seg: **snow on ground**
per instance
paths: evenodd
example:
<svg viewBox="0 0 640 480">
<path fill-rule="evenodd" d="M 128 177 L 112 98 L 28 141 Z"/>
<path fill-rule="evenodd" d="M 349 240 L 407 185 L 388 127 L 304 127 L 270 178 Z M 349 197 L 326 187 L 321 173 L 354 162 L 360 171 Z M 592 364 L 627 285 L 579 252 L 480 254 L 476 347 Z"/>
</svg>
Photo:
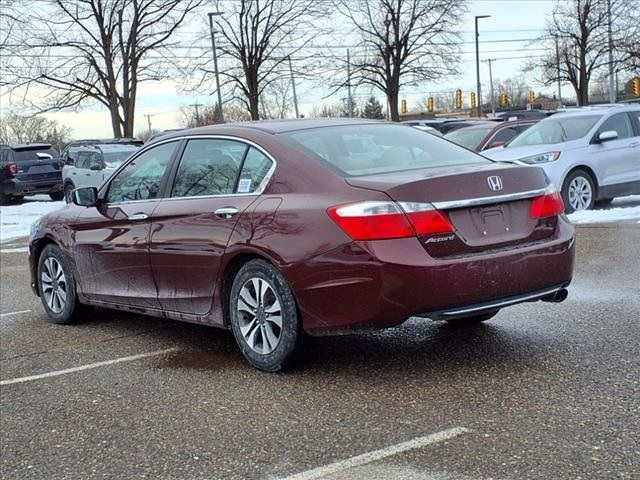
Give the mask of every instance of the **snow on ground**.
<svg viewBox="0 0 640 480">
<path fill-rule="evenodd" d="M 567 216 L 573 224 L 605 223 L 616 222 L 629 222 L 640 223 L 640 195 L 633 195 L 635 196 L 620 197 L 614 200 L 610 206 L 606 208 L 582 211 L 576 212 Z"/>
<path fill-rule="evenodd" d="M 65 205 L 65 201 L 52 202 L 47 195 L 36 195 L 32 197 L 28 197 L 21 203 L 13 205 L 0 206 L 0 243 L 4 243 L 19 238 L 28 236 L 30 231 L 31 224 L 42 216 Z"/>
</svg>

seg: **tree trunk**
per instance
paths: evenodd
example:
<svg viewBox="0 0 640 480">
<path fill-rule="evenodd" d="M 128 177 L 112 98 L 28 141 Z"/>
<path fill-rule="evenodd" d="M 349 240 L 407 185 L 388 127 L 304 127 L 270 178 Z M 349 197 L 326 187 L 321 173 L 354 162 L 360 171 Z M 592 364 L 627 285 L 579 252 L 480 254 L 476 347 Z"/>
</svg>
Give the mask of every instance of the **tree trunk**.
<svg viewBox="0 0 640 480">
<path fill-rule="evenodd" d="M 253 94 L 249 96 L 249 108 L 252 121 L 253 120 L 258 120 L 260 119 L 259 110 L 259 97 L 257 94 Z"/>
</svg>

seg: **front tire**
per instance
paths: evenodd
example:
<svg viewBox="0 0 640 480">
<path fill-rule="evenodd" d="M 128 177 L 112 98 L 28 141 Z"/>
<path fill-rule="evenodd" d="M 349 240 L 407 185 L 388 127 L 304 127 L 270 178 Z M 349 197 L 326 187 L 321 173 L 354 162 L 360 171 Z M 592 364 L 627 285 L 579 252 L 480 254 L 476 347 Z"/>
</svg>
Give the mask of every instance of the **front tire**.
<svg viewBox="0 0 640 480">
<path fill-rule="evenodd" d="M 78 322 L 82 307 L 78 300 L 74 278 L 61 250 L 57 245 L 49 244 L 43 250 L 39 258 L 37 272 L 38 287 L 44 308 L 51 321 L 58 324 L 70 324 Z"/>
<path fill-rule="evenodd" d="M 65 197 L 65 193 L 62 191 L 58 191 L 60 192 L 53 192 L 49 194 L 50 197 L 52 201 L 60 201 L 64 199 Z"/>
<path fill-rule="evenodd" d="M 287 367 L 301 344 L 302 335 L 297 307 L 293 294 L 284 276 L 272 265 L 264 260 L 256 259 L 248 262 L 240 269 L 235 278 L 231 289 L 229 309 L 232 330 L 237 343 L 243 355 L 251 365 L 258 369 L 269 372 L 277 372 Z"/>
<path fill-rule="evenodd" d="M 564 181 L 561 194 L 565 207 L 565 212 L 568 214 L 578 211 L 591 209 L 594 204 L 596 194 L 595 183 L 590 174 L 583 170 L 577 169 L 570 173 Z"/>
</svg>

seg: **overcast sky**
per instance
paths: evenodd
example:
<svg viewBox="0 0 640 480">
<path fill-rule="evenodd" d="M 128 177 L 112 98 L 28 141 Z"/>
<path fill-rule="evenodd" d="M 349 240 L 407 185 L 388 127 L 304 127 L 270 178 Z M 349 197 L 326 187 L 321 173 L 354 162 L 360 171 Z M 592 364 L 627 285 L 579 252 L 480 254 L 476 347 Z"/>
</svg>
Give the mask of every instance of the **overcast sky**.
<svg viewBox="0 0 640 480">
<path fill-rule="evenodd" d="M 409 108 L 427 96 L 430 92 L 449 91 L 455 88 L 460 88 L 467 92 L 475 89 L 474 15 L 491 15 L 491 18 L 480 19 L 480 59 L 497 59 L 493 64 L 494 83 L 498 80 L 520 75 L 527 57 L 540 56 L 544 51 L 539 44 L 532 44 L 532 40 L 541 35 L 547 18 L 556 4 L 556 0 L 472 0 L 468 2 L 469 10 L 461 27 L 463 36 L 461 76 L 405 89 L 400 95 L 408 100 Z M 153 129 L 175 128 L 179 126 L 179 107 L 197 103 L 214 103 L 214 97 L 209 95 L 188 95 L 179 92 L 174 83 L 166 81 L 152 84 L 144 84 L 139 91 L 136 115 L 136 132 L 147 127 L 147 119 L 144 115 L 149 113 Z M 80 112 L 60 112 L 46 115 L 74 128 L 71 136 L 75 138 L 90 137 L 111 137 L 112 133 L 107 111 L 96 106 L 88 106 Z M 323 100 L 325 92 L 313 85 L 298 81 L 297 90 L 301 113 L 308 114 L 314 105 L 336 101 L 347 93 L 339 91 L 334 98 Z M 481 62 L 481 75 L 483 84 L 488 83 L 488 65 Z M 544 88 L 531 78 L 530 83 L 535 90 L 553 92 L 553 88 Z M 369 95 L 369 89 L 361 88 L 355 92 L 358 97 Z M 12 107 L 5 102 L 1 105 L 3 114 Z M 372 91 L 380 100 L 384 101 L 383 93 Z M 569 87 L 565 86 L 563 92 L 569 93 Z"/>
</svg>

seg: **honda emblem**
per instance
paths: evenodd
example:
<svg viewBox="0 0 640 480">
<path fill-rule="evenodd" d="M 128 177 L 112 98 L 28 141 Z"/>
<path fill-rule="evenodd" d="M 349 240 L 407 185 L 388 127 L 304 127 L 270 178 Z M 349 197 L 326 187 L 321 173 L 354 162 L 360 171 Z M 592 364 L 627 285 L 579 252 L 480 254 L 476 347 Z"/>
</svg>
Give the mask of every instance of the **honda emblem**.
<svg viewBox="0 0 640 480">
<path fill-rule="evenodd" d="M 498 176 L 491 176 L 487 178 L 487 182 L 491 190 L 495 191 L 499 191 L 503 189 L 502 179 Z"/>
</svg>

